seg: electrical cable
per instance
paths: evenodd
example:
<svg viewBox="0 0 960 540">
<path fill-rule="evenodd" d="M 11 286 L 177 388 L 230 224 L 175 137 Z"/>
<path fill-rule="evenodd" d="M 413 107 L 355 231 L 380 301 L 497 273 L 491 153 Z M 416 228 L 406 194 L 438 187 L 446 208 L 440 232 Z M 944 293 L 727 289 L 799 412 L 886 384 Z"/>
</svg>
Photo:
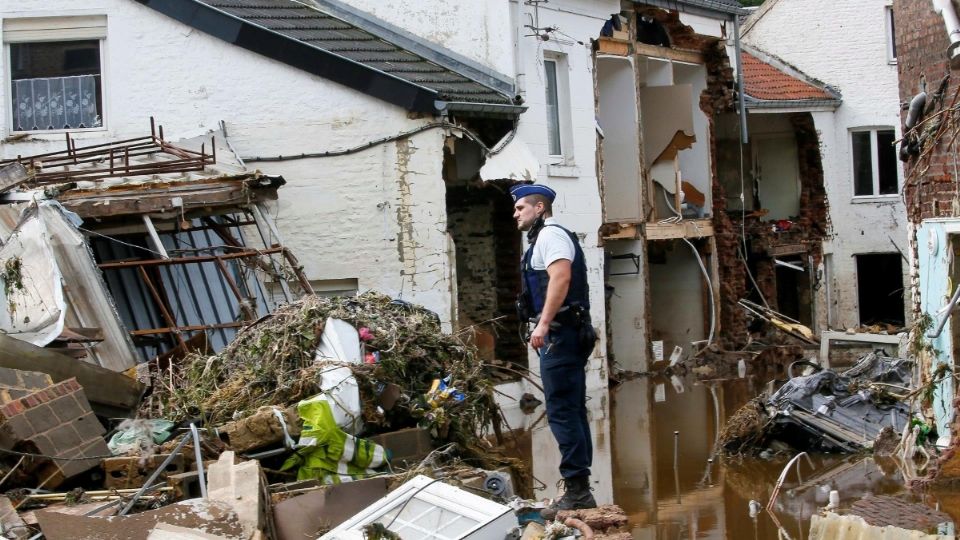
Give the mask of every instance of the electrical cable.
<svg viewBox="0 0 960 540">
<path fill-rule="evenodd" d="M 440 478 L 432 479 L 432 480 L 412 493 L 404 502 L 400 507 L 395 515 L 391 519 L 389 523 L 383 527 L 388 530 L 402 513 L 406 507 L 410 500 L 411 500 L 418 494 L 424 490 L 428 487 L 441 480 Z"/>
<path fill-rule="evenodd" d="M 714 297 L 714 292 L 711 280 L 701 257 L 694 244 L 685 238 L 681 238 L 692 250 L 698 262 L 708 288 L 709 293 L 708 297 L 710 306 L 710 328 L 706 346 L 701 351 L 709 347 L 713 342 L 716 324 L 716 301 Z"/>
<path fill-rule="evenodd" d="M 494 155 L 500 152 L 513 137 L 517 128 L 515 123 L 510 136 L 498 147 L 491 149 L 474 133 L 468 129 L 448 121 L 433 122 L 393 135 L 374 140 L 355 146 L 342 149 L 286 156 L 282 155 L 261 157 L 262 156 L 239 158 L 246 162 L 273 162 L 315 158 L 334 157 L 348 155 L 380 145 L 402 139 L 430 130 L 439 128 L 459 131 L 478 144 L 487 156 Z"/>
</svg>

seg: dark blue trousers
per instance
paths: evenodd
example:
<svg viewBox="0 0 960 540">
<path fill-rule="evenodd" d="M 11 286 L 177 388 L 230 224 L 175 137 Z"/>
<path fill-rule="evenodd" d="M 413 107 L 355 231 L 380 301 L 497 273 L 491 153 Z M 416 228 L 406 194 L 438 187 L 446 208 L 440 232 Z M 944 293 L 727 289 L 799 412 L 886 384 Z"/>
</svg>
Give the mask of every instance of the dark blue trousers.
<svg viewBox="0 0 960 540">
<path fill-rule="evenodd" d="M 579 352 L 578 335 L 576 328 L 564 326 L 550 331 L 546 345 L 540 349 L 541 359 L 541 376 L 545 393 L 546 411 L 549 425 L 558 445 L 561 454 L 560 473 L 564 479 L 589 475 L 593 452 L 592 441 L 586 408 L 586 381 L 585 368 L 587 357 Z"/>
</svg>

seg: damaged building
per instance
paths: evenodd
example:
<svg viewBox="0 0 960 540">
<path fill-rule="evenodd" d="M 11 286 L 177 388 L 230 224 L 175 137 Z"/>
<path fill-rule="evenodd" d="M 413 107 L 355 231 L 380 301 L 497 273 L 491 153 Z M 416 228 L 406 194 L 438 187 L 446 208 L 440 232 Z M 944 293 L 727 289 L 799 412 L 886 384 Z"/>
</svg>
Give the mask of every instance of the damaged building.
<svg viewBox="0 0 960 540">
<path fill-rule="evenodd" d="M 758 219 L 781 247 L 767 250 L 770 258 L 761 257 L 755 279 L 770 305 L 815 331 L 858 329 L 896 333 L 910 321 L 904 292 L 908 277 L 905 212 L 901 194 L 903 173 L 893 144 L 902 134 L 892 103 L 896 103 L 897 44 L 891 6 L 868 1 L 845 2 L 842 7 L 827 1 L 779 0 L 764 3 L 743 23 L 742 39 L 746 46 L 744 79 L 765 95 L 753 96 L 747 87 L 748 130 L 751 150 L 744 153 L 744 212 L 770 210 Z M 737 174 L 725 186 L 729 203 L 738 205 Z M 784 189 L 773 196 L 770 189 L 785 180 Z M 811 10 L 833 14 L 829 17 L 810 17 Z M 782 77 L 760 64 L 765 64 L 790 77 Z M 783 246 L 805 244 L 803 250 Z M 773 161 L 778 153 L 784 160 Z"/>
<path fill-rule="evenodd" d="M 897 0 L 892 5 L 893 23 L 896 29 L 897 61 L 899 80 L 900 119 L 904 137 L 897 146 L 900 159 L 904 161 L 903 195 L 909 227 L 910 257 L 910 311 L 916 322 L 911 339 L 926 380 L 935 386 L 932 395 L 924 404 L 927 413 L 935 419 L 939 447 L 955 443 L 956 424 L 956 380 L 949 373 L 955 370 L 959 339 L 956 304 L 959 295 L 956 255 L 957 234 L 960 230 L 960 211 L 958 205 L 955 135 L 958 118 L 955 106 L 958 90 L 958 40 L 957 4 L 951 1 L 907 2 Z"/>
<path fill-rule="evenodd" d="M 658 361 L 684 359 L 714 342 L 721 333 L 720 308 L 721 281 L 718 272 L 718 247 L 715 235 L 714 186 L 717 157 L 714 138 L 716 113 L 733 107 L 733 81 L 726 39 L 736 36 L 737 17 L 743 13 L 736 2 L 630 2 L 611 20 L 610 29 L 600 37 L 595 54 L 597 118 L 602 132 L 601 159 L 604 224 L 602 230 L 606 267 L 611 357 L 620 369 L 642 371 Z"/>
</svg>

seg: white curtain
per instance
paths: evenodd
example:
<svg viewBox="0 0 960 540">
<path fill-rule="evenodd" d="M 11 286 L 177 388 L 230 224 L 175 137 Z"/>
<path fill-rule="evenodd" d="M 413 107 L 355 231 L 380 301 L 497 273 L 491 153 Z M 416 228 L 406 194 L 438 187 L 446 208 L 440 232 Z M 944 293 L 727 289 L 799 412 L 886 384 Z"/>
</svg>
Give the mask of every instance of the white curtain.
<svg viewBox="0 0 960 540">
<path fill-rule="evenodd" d="M 24 131 L 55 130 L 99 127 L 101 123 L 96 96 L 97 75 L 82 75 L 76 76 L 14 80 L 12 88 L 14 131 Z"/>
</svg>

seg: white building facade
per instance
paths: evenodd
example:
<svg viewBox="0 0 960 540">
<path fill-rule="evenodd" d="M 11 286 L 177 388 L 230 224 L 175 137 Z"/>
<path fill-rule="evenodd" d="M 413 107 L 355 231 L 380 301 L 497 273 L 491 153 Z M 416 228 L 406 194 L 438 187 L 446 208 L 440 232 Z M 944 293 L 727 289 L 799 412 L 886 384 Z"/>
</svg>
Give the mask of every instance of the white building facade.
<svg viewBox="0 0 960 540">
<path fill-rule="evenodd" d="M 818 292 L 817 328 L 845 329 L 893 320 L 904 326 L 910 316 L 902 290 L 908 282 L 908 228 L 901 192 L 904 174 L 892 143 L 900 138 L 899 105 L 896 62 L 890 1 L 880 0 L 857 0 L 839 3 L 817 0 L 769 0 L 748 19 L 741 32 L 743 41 L 837 90 L 843 99 L 837 110 L 812 111 L 820 141 L 824 178 L 829 207 L 830 228 L 824 242 L 824 262 L 820 274 L 824 289 Z M 877 297 L 887 297 L 889 291 L 895 291 L 894 301 L 877 303 Z"/>
</svg>

